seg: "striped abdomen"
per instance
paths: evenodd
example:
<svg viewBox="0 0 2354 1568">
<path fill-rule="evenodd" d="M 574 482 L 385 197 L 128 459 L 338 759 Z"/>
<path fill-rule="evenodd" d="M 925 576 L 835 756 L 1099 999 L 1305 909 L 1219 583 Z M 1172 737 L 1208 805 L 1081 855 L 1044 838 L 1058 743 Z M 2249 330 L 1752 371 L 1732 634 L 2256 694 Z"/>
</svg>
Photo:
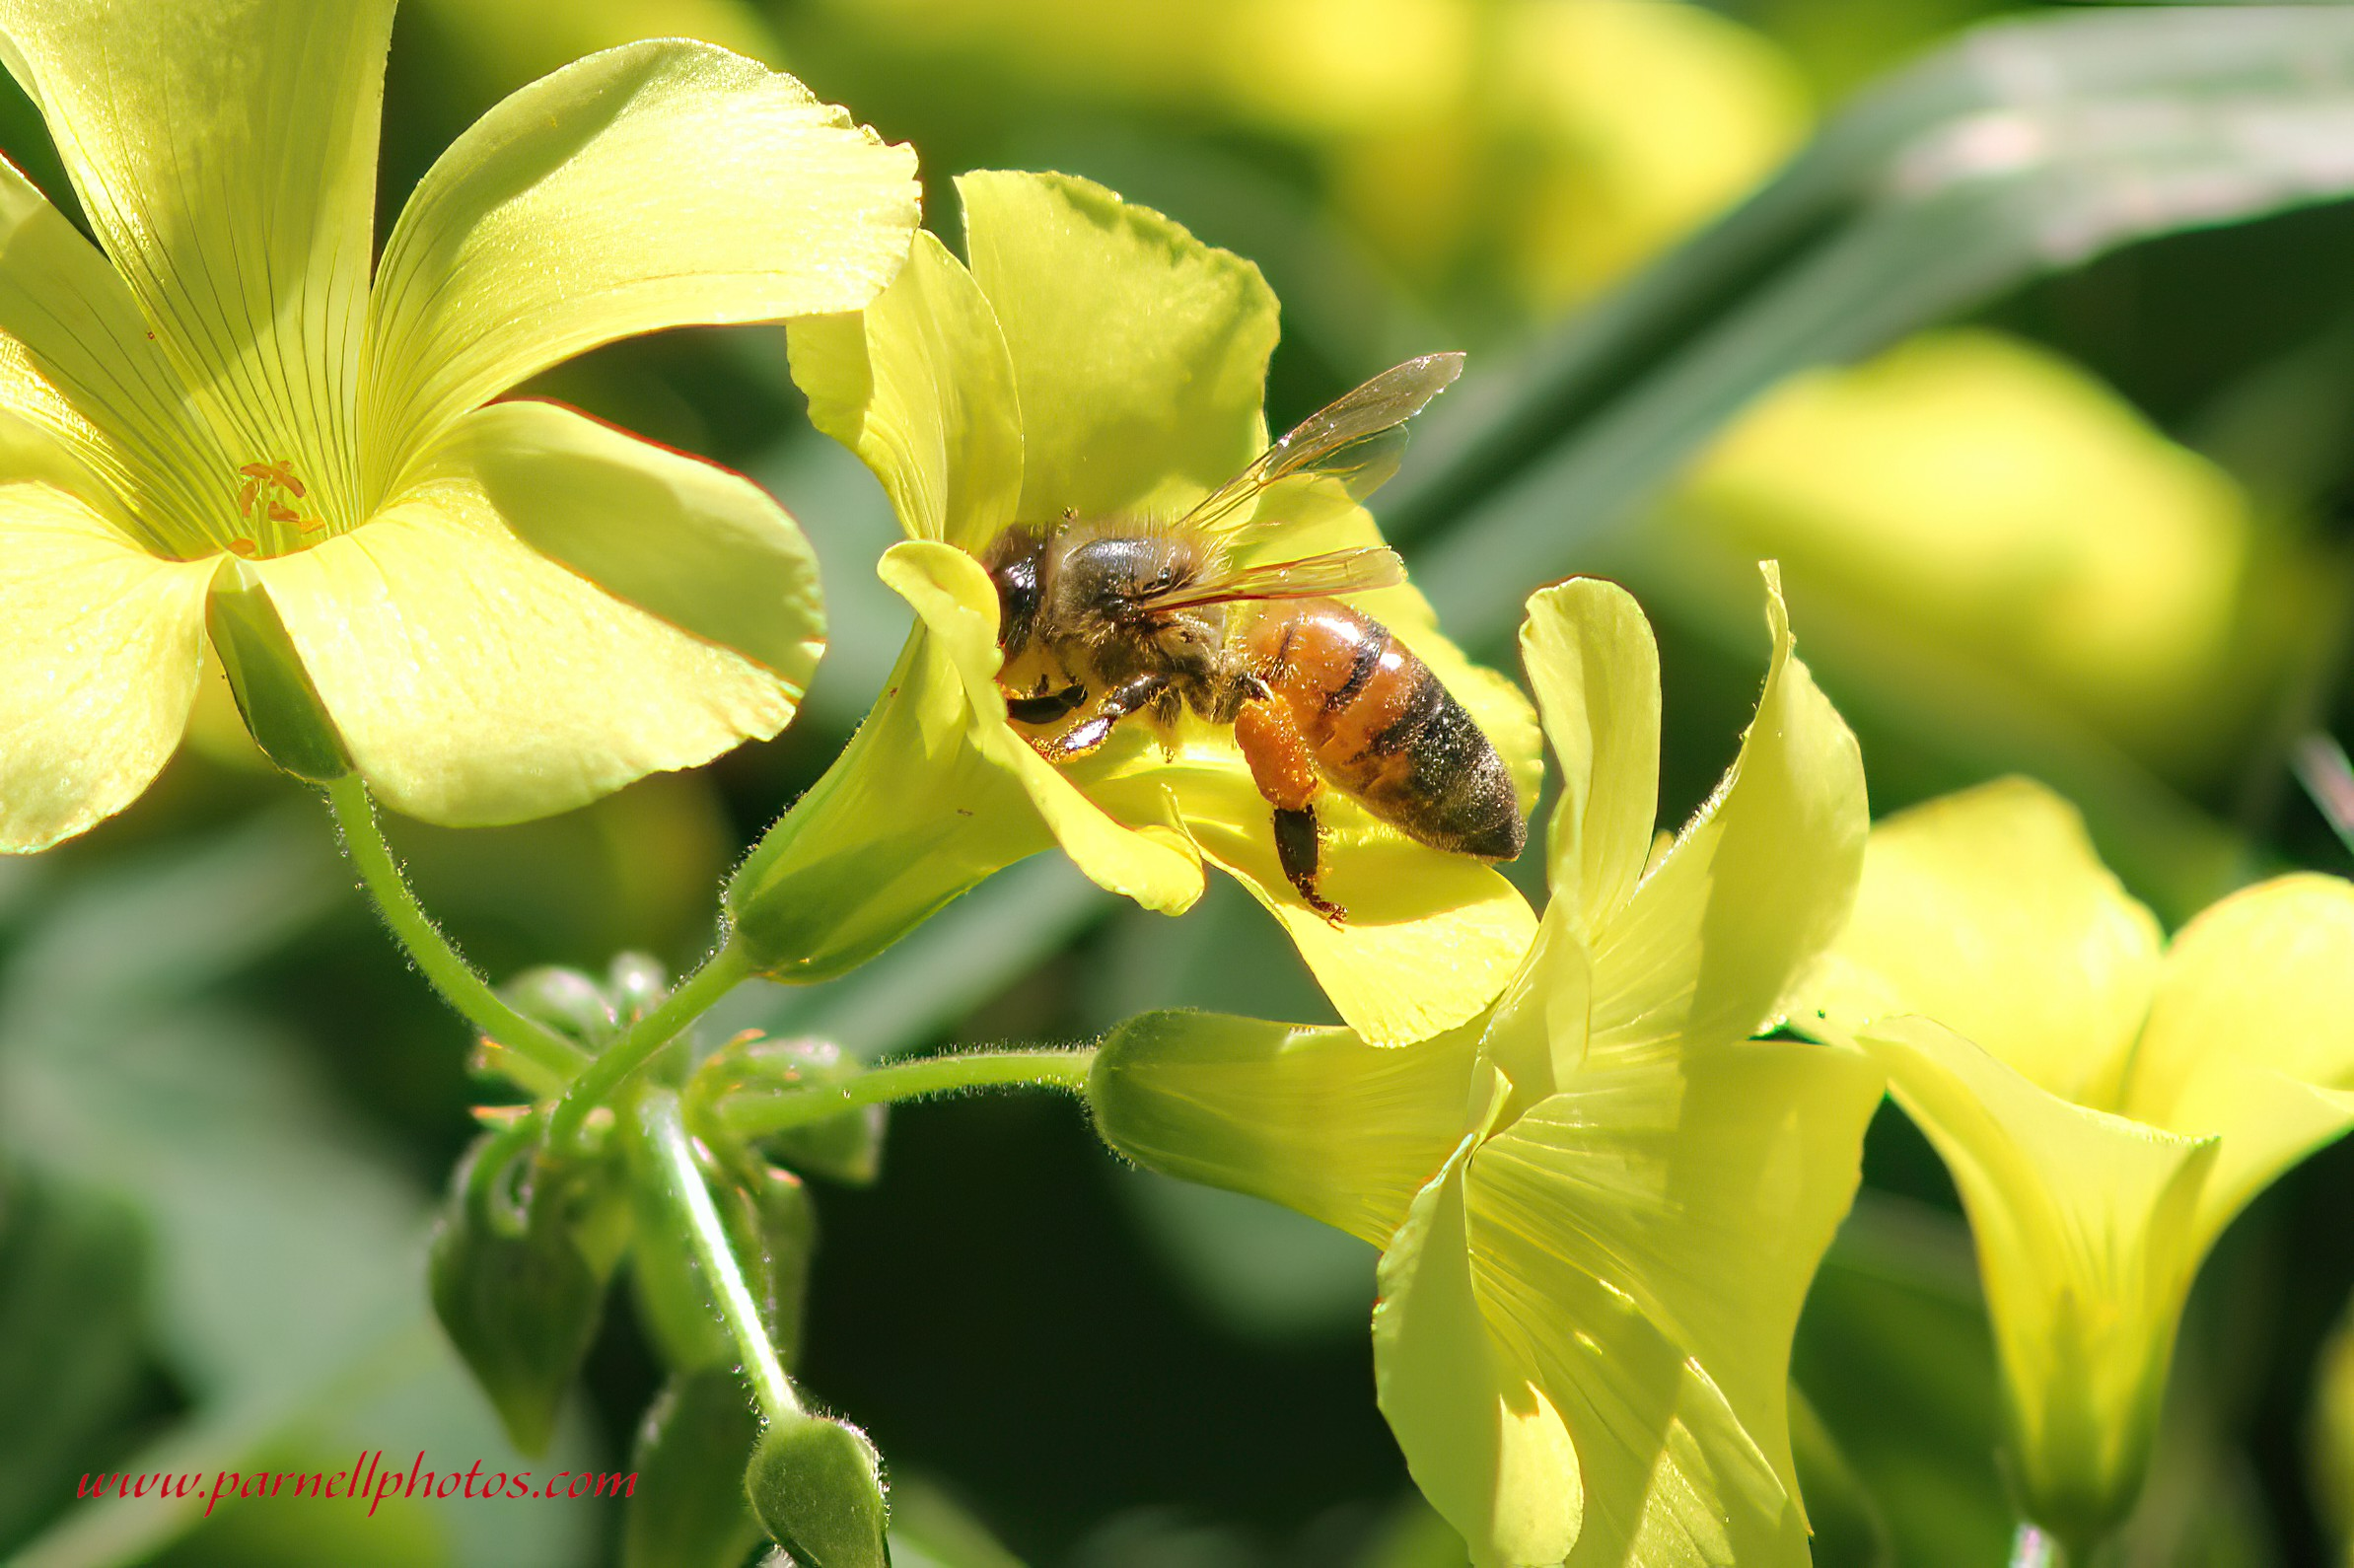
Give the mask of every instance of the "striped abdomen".
<svg viewBox="0 0 2354 1568">
<path fill-rule="evenodd" d="M 1328 783 L 1364 803 L 1376 816 L 1432 847 L 1497 860 L 1516 858 L 1527 836 L 1510 774 L 1474 721 L 1426 665 L 1377 621 L 1336 601 L 1307 600 L 1270 604 L 1245 632 L 1248 665 L 1285 705 Z"/>
</svg>

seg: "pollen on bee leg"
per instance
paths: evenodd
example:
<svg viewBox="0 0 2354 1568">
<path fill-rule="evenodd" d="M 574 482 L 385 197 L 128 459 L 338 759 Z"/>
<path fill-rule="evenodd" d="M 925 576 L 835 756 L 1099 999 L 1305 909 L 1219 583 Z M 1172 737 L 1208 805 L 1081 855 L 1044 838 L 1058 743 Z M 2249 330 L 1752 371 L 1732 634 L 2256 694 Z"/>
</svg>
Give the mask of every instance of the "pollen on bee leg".
<svg viewBox="0 0 2354 1568">
<path fill-rule="evenodd" d="M 1321 787 L 1321 775 L 1315 756 L 1294 722 L 1289 708 L 1278 699 L 1253 698 L 1244 703 L 1235 720 L 1235 737 L 1261 796 L 1281 810 L 1304 811 Z"/>
</svg>

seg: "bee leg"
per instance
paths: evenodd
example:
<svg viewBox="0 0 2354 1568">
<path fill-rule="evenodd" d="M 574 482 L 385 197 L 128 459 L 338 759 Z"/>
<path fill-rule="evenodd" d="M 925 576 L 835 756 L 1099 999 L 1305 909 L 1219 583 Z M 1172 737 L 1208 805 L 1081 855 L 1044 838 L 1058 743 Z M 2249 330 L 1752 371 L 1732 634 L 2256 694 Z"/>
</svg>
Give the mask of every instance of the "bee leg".
<svg viewBox="0 0 2354 1568">
<path fill-rule="evenodd" d="M 1260 794 L 1274 807 L 1274 832 L 1279 862 L 1288 880 L 1308 905 L 1337 927 L 1346 920 L 1346 909 L 1322 897 L 1318 890 L 1320 828 L 1311 803 L 1322 787 L 1320 767 L 1286 705 L 1270 695 L 1246 699 L 1235 720 L 1235 735 Z"/>
<path fill-rule="evenodd" d="M 1285 875 L 1306 903 L 1334 927 L 1344 926 L 1348 914 L 1345 908 L 1322 897 L 1318 891 L 1318 867 L 1320 831 L 1314 810 L 1277 808 L 1273 813 L 1274 835 L 1280 863 Z"/>
<path fill-rule="evenodd" d="M 1059 762 L 1092 752 L 1106 742 L 1117 722 L 1151 702 L 1169 683 L 1169 676 L 1155 673 L 1134 677 L 1105 694 L 1087 719 L 1037 747 L 1049 762 Z"/>
</svg>

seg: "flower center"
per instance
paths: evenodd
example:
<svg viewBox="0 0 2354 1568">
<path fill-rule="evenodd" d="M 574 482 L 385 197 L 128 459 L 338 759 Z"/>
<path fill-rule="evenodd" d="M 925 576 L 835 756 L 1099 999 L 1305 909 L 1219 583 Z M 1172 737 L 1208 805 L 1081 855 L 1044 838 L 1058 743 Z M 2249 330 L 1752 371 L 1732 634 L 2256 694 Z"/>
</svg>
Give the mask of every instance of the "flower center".
<svg viewBox="0 0 2354 1568">
<path fill-rule="evenodd" d="M 239 466 L 238 510 L 245 530 L 229 540 L 228 549 L 242 558 L 271 557 L 291 553 L 318 541 L 328 526 L 310 502 L 310 491 L 286 458 L 270 462 L 250 462 Z"/>
</svg>

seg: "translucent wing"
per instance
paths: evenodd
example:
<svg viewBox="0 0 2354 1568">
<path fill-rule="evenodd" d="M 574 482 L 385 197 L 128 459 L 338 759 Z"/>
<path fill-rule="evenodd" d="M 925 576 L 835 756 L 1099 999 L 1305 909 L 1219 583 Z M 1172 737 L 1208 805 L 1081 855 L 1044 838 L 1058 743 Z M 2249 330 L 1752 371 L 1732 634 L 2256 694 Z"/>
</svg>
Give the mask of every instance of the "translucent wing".
<svg viewBox="0 0 2354 1568">
<path fill-rule="evenodd" d="M 1345 501 L 1352 504 L 1371 494 L 1395 471 L 1406 439 L 1402 425 L 1459 377 L 1464 355 L 1451 351 L 1412 359 L 1378 375 L 1301 422 L 1181 519 L 1178 527 L 1231 535 L 1255 522 L 1249 505 L 1265 491 L 1286 481 L 1332 480 Z M 1270 523 L 1294 521 L 1275 517 Z"/>
<path fill-rule="evenodd" d="M 1393 586 L 1405 580 L 1403 564 L 1394 551 L 1382 546 L 1365 546 L 1221 572 L 1136 601 L 1138 609 L 1161 611 L 1220 603 L 1314 598 L 1362 592 Z"/>
</svg>

